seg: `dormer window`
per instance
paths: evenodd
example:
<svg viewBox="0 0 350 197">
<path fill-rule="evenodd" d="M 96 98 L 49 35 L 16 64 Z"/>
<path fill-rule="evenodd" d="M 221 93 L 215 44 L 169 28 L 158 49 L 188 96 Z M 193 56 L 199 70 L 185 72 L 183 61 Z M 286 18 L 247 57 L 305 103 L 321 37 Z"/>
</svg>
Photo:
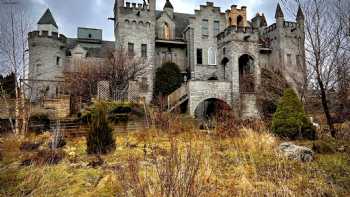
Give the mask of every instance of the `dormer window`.
<svg viewBox="0 0 350 197">
<path fill-rule="evenodd" d="M 163 32 L 164 30 L 164 36 L 163 34 L 164 38 L 164 39 L 169 40 L 170 40 L 170 25 L 169 27 L 168 23 L 164 23 L 164 25 L 163 30 L 164 28 Z"/>
</svg>

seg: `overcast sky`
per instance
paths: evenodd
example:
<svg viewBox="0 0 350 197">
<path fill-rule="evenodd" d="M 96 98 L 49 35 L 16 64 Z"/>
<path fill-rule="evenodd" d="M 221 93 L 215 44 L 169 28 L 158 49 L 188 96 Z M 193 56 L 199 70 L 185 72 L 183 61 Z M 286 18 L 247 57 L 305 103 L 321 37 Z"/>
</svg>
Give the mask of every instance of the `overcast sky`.
<svg viewBox="0 0 350 197">
<path fill-rule="evenodd" d="M 22 0 L 29 3 L 29 8 L 35 22 L 37 22 L 46 9 L 49 7 L 58 24 L 60 33 L 62 33 L 69 37 L 76 37 L 77 27 L 87 27 L 103 29 L 103 39 L 108 40 L 114 40 L 113 31 L 113 22 L 106 19 L 113 16 L 113 12 L 114 0 Z M 232 4 L 236 4 L 239 6 L 246 5 L 248 12 L 248 19 L 251 19 L 257 12 L 264 13 L 267 17 L 269 25 L 274 22 L 274 17 L 276 6 L 278 0 L 212 0 L 215 6 L 219 6 L 223 12 L 228 9 L 229 9 Z M 172 3 L 176 12 L 189 13 L 193 13 L 195 9 L 199 9 L 199 5 L 204 4 L 209 0 L 171 0 Z M 162 10 L 166 0 L 157 0 L 157 9 Z M 142 2 L 142 0 L 129 0 L 132 2 Z"/>
</svg>

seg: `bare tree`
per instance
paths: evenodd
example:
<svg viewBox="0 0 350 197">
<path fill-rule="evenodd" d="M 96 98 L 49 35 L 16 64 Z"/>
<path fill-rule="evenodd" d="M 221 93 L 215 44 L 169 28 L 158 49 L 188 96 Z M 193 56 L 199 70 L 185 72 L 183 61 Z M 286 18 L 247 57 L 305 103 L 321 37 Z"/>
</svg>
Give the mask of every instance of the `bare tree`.
<svg viewBox="0 0 350 197">
<path fill-rule="evenodd" d="M 0 14 L 0 56 L 3 60 L 4 67 L 2 70 L 5 72 L 10 72 L 14 73 L 16 79 L 15 84 L 16 99 L 15 106 L 15 117 L 16 119 L 13 132 L 16 134 L 25 133 L 27 126 L 27 118 L 25 117 L 27 114 L 25 108 L 25 97 L 23 84 L 19 83 L 21 78 L 25 78 L 28 61 L 27 60 L 27 34 L 29 31 L 31 24 L 29 15 L 25 12 L 24 2 L 19 2 L 13 1 L 7 0 L 9 1 L 1 1 Z M 20 125 L 22 129 L 20 132 Z"/>
<path fill-rule="evenodd" d="M 317 91 L 322 104 L 322 107 L 327 120 L 331 135 L 334 137 L 336 133 L 333 124 L 333 120 L 329 104 L 329 94 L 331 90 L 341 90 L 340 85 L 342 83 L 340 79 L 345 79 L 348 77 L 339 77 L 340 72 L 346 76 L 348 75 L 348 60 L 350 48 L 349 37 L 349 14 L 350 2 L 346 0 L 293 0 L 295 1 L 280 0 L 290 13 L 296 13 L 295 10 L 299 4 L 305 15 L 305 35 L 306 65 L 309 87 Z"/>
<path fill-rule="evenodd" d="M 74 57 L 69 61 L 69 65 L 65 66 L 64 74 L 65 78 L 65 90 L 69 90 L 69 94 L 74 97 L 80 97 L 86 102 L 90 101 L 92 97 L 96 94 L 97 83 L 105 78 L 105 72 L 103 66 L 104 59 L 98 58 L 93 58 L 89 57 L 85 58 L 78 57 Z"/>
<path fill-rule="evenodd" d="M 337 70 L 338 60 L 343 57 L 344 53 L 347 53 L 343 49 L 347 43 L 343 33 L 344 27 L 343 19 L 339 16 L 340 10 L 342 8 L 341 4 L 345 4 L 350 2 L 343 0 L 336 1 L 322 0 L 315 0 L 303 1 L 295 0 L 302 8 L 305 14 L 305 35 L 306 61 L 312 74 L 311 79 L 311 85 L 318 90 L 324 113 L 332 136 L 335 137 L 336 133 L 328 102 L 328 94 L 330 90 L 335 88 L 337 84 Z"/>
<path fill-rule="evenodd" d="M 110 83 L 110 89 L 112 99 L 117 100 L 125 100 L 128 91 L 129 85 L 130 80 L 136 80 L 140 77 L 145 76 L 148 70 L 149 64 L 145 58 L 141 58 L 137 57 L 133 54 L 127 51 L 122 47 L 120 47 L 109 53 L 106 59 L 105 64 L 106 75 L 107 79 Z"/>
<path fill-rule="evenodd" d="M 134 80 L 145 75 L 147 71 L 148 64 L 146 60 L 127 53 L 122 47 L 118 49 L 112 49 L 106 50 L 105 56 L 104 58 L 84 57 L 72 57 L 65 69 L 65 77 L 66 89 L 70 90 L 70 95 L 77 97 L 82 97 L 86 101 L 90 101 L 92 97 L 97 94 L 97 84 L 101 81 L 107 81 L 109 84 L 109 90 L 108 90 L 110 98 L 121 101 L 126 100 L 129 86 L 129 81 Z"/>
</svg>

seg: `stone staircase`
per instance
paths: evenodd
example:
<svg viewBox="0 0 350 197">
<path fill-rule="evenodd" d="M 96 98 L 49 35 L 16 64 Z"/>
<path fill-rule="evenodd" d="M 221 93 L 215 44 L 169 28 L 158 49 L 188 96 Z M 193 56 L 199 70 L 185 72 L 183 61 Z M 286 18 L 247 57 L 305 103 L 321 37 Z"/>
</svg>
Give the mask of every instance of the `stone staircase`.
<svg viewBox="0 0 350 197">
<path fill-rule="evenodd" d="M 185 83 L 179 88 L 169 95 L 168 95 L 167 99 L 168 105 L 168 112 L 172 112 L 174 110 L 187 100 L 189 99 L 189 88 L 187 83 Z"/>
</svg>

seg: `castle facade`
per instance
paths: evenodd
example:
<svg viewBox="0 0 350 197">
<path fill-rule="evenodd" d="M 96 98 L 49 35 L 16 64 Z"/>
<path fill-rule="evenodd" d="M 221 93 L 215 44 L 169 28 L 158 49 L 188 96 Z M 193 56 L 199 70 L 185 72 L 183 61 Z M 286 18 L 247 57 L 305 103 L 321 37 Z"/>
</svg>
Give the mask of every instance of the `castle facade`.
<svg viewBox="0 0 350 197">
<path fill-rule="evenodd" d="M 132 3 L 121 0 L 115 0 L 114 15 L 115 42 L 102 41 L 102 30 L 85 28 L 78 28 L 78 38 L 67 38 L 62 35 L 58 35 L 58 26 L 48 10 L 38 23 L 38 30 L 29 33 L 30 53 L 30 72 L 29 79 L 33 81 L 33 87 L 34 97 L 39 94 L 41 88 L 49 86 L 49 94 L 53 96 L 60 91 L 58 85 L 63 78 L 62 62 L 69 64 L 71 57 L 78 56 L 84 58 L 88 57 L 103 58 L 103 51 L 112 47 L 118 48 L 122 47 L 139 57 L 146 58 L 149 64 L 144 75 L 134 81 L 130 88 L 128 98 L 142 97 L 148 102 L 152 100 L 155 70 L 160 67 L 166 62 L 174 62 L 179 66 L 184 76 L 184 84 L 172 94 L 168 95 L 168 110 L 171 111 L 183 104 L 187 105 L 188 111 L 192 116 L 200 116 L 206 113 L 213 100 L 222 101 L 235 111 L 240 117 L 258 117 L 259 113 L 256 101 L 256 92 L 261 82 L 261 69 L 277 69 L 281 71 L 291 87 L 298 91 L 303 83 L 305 63 L 304 32 L 304 16 L 302 10 L 299 8 L 295 22 L 286 21 L 281 7 L 277 5 L 275 16 L 275 23 L 268 25 L 264 14 L 258 14 L 248 21 L 246 7 L 233 5 L 224 12 L 212 2 L 207 2 L 192 14 L 187 14 L 174 12 L 173 6 L 170 0 L 166 1 L 163 10 L 156 10 L 156 0 L 150 0 L 143 3 Z M 39 70 L 54 70 L 46 74 L 38 76 Z M 148 84 L 147 89 L 143 87 L 144 82 Z"/>
</svg>

